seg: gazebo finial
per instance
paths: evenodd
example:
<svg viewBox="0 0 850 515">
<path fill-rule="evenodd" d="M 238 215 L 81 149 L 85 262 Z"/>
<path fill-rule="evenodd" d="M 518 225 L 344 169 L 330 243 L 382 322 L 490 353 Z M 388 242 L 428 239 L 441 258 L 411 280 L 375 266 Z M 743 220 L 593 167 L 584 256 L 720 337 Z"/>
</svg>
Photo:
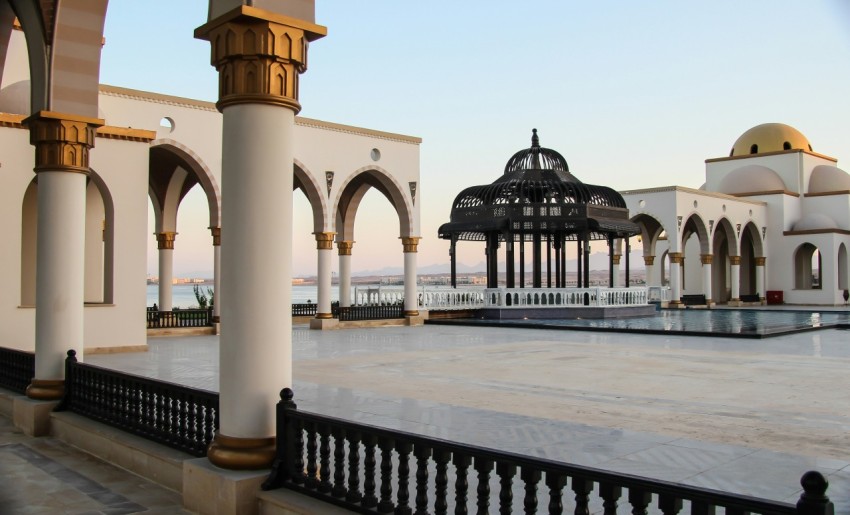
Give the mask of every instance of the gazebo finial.
<svg viewBox="0 0 850 515">
<path fill-rule="evenodd" d="M 537 134 L 537 129 L 533 127 L 532 132 L 533 132 L 532 137 L 532 147 L 538 147 L 540 146 L 539 142 L 539 138 Z"/>
</svg>

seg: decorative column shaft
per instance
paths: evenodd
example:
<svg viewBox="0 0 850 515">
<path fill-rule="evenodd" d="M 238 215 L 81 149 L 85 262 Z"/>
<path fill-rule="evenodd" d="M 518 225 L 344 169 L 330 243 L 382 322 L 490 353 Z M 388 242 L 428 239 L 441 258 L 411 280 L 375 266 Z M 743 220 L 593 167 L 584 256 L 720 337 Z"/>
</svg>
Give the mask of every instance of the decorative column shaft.
<svg viewBox="0 0 850 515">
<path fill-rule="evenodd" d="M 158 257 L 159 279 L 158 287 L 159 311 L 171 311 L 173 308 L 173 257 L 174 245 L 177 233 L 175 232 L 155 233 L 158 246 Z"/>
<path fill-rule="evenodd" d="M 349 307 L 351 304 L 351 258 L 354 241 L 337 241 L 339 260 L 339 297 L 340 307 Z"/>
<path fill-rule="evenodd" d="M 765 273 L 766 257 L 755 257 L 756 289 L 759 296 L 760 301 L 764 301 L 766 299 L 765 284 Z"/>
<path fill-rule="evenodd" d="M 655 256 L 644 256 L 645 270 L 645 281 L 647 286 L 653 286 L 655 282 L 655 277 L 654 260 Z"/>
<path fill-rule="evenodd" d="M 335 233 L 331 232 L 324 232 L 320 233 L 314 233 L 317 244 L 317 256 L 318 262 L 317 266 L 318 294 L 316 319 L 332 319 L 330 295 L 332 279 L 332 273 L 331 266 L 333 246 L 333 240 Z"/>
<path fill-rule="evenodd" d="M 730 302 L 740 302 L 740 266 L 741 256 L 729 256 L 730 262 L 730 274 L 731 296 Z"/>
<path fill-rule="evenodd" d="M 676 253 L 673 252 L 669 253 L 670 267 L 670 276 L 671 294 L 670 305 L 677 306 L 681 304 L 681 268 L 683 261 L 683 257 L 682 253 Z"/>
<path fill-rule="evenodd" d="M 417 258 L 418 244 L 421 239 L 420 237 L 401 237 L 404 255 L 404 316 L 409 317 L 414 317 L 419 315 L 418 307 L 417 284 Z"/>
<path fill-rule="evenodd" d="M 612 257 L 612 281 L 611 287 L 617 288 L 620 287 L 620 280 L 619 273 L 620 269 L 621 255 L 615 253 Z"/>
<path fill-rule="evenodd" d="M 700 258 L 702 263 L 703 273 L 702 279 L 703 285 L 703 291 L 708 305 L 711 305 L 712 301 L 712 269 L 713 255 L 709 254 L 702 254 Z"/>
<path fill-rule="evenodd" d="M 41 111 L 24 120 L 30 131 L 30 141 L 35 147 L 35 171 L 38 175 L 37 201 L 38 205 L 36 275 L 35 375 L 27 390 L 28 397 L 38 399 L 60 399 L 64 392 L 64 358 L 68 349 L 75 349 L 79 360 L 83 357 L 86 183 L 89 172 L 89 150 L 94 146 L 97 127 L 103 124 L 103 120 L 45 111 Z"/>
<path fill-rule="evenodd" d="M 221 227 L 210 227 L 213 240 L 214 262 L 214 274 L 213 305 L 213 323 L 220 323 L 220 298 L 221 276 Z"/>
<path fill-rule="evenodd" d="M 213 66 L 219 71 L 219 100 L 216 107 L 222 112 L 223 130 L 222 159 L 222 229 L 228 240 L 221 250 L 221 311 L 228 318 L 221 328 L 220 347 L 220 428 L 208 451 L 208 459 L 217 466 L 233 469 L 252 469 L 269 467 L 274 455 L 275 407 L 281 387 L 292 387 L 291 293 L 292 267 L 292 206 L 295 114 L 301 109 L 298 100 L 298 76 L 306 70 L 308 42 L 326 34 L 326 28 L 243 4 L 195 30 L 196 37 L 211 41 Z M 269 220 L 275 221 L 274 230 L 269 230 Z"/>
</svg>

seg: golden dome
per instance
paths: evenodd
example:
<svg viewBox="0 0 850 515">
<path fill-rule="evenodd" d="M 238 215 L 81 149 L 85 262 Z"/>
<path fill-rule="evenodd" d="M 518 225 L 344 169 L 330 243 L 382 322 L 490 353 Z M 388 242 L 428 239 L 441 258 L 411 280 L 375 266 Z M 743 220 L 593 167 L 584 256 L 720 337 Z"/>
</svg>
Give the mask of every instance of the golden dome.
<svg viewBox="0 0 850 515">
<path fill-rule="evenodd" d="M 749 129 L 738 138 L 733 146 L 730 156 L 739 156 L 796 149 L 812 151 L 811 145 L 806 137 L 796 129 L 788 125 L 779 123 L 766 123 Z"/>
</svg>

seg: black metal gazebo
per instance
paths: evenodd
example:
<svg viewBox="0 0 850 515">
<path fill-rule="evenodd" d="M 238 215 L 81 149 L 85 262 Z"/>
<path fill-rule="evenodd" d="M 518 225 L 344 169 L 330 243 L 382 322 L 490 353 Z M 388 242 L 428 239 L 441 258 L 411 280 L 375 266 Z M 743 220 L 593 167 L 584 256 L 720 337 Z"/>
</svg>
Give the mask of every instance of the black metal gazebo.
<svg viewBox="0 0 850 515">
<path fill-rule="evenodd" d="M 507 162 L 503 175 L 491 184 L 469 187 L 460 192 L 455 199 L 449 222 L 439 227 L 439 238 L 450 240 L 451 284 L 456 287 L 456 245 L 458 241 L 484 241 L 486 246 L 487 288 L 498 288 L 497 250 L 503 241 L 506 246 L 506 288 L 515 288 L 515 247 L 519 246 L 519 288 L 525 288 L 525 243 L 530 241 L 533 255 L 532 288 L 543 288 L 543 264 L 545 243 L 546 287 L 566 287 L 566 269 L 567 241 L 575 241 L 577 254 L 577 287 L 589 287 L 590 240 L 605 240 L 609 246 L 609 287 L 614 285 L 614 239 L 624 238 L 626 286 L 629 282 L 629 237 L 639 233 L 639 227 L 630 220 L 623 196 L 611 188 L 583 183 L 570 173 L 566 160 L 557 151 L 540 146 L 537 130 L 533 129 L 531 147 L 517 152 Z M 554 284 L 553 279 L 553 250 L 554 254 Z"/>
</svg>

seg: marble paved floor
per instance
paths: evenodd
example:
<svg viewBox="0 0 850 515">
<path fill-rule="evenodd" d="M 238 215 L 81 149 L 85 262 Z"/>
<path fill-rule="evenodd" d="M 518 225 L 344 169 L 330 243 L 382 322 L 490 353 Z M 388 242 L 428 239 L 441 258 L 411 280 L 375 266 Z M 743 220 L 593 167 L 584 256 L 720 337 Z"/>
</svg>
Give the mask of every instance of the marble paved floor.
<svg viewBox="0 0 850 515">
<path fill-rule="evenodd" d="M 25 436 L 13 426 L 7 417 L 0 418 L 0 515 L 54 515 L 58 514 L 91 515 L 119 515 L 141 513 L 148 515 L 189 514 L 182 507 L 181 495 L 102 461 L 49 437 L 34 438 Z"/>
<path fill-rule="evenodd" d="M 293 330 L 294 388 L 299 408 L 393 428 L 601 468 L 784 501 L 795 502 L 800 493 L 799 478 L 806 470 L 817 469 L 827 476 L 837 513 L 850 513 L 850 395 L 848 331 L 830 329 L 759 340 L 516 329 L 437 326 L 318 331 L 299 326 Z M 88 363 L 217 391 L 218 337 L 150 338 L 147 353 L 89 356 Z"/>
</svg>

